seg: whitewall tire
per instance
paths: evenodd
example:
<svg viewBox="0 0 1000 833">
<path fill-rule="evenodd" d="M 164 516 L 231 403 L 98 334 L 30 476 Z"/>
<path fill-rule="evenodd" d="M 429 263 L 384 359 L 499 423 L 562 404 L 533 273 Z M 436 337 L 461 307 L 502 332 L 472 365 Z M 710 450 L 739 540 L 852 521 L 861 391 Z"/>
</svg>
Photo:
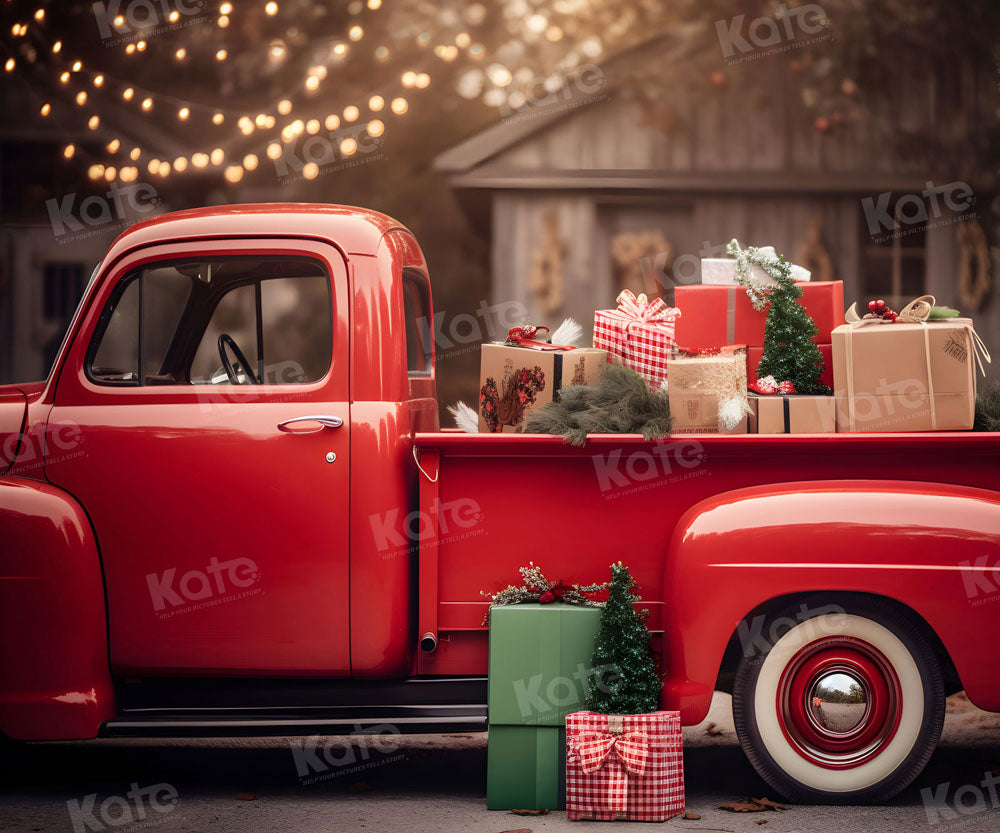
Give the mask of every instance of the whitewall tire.
<svg viewBox="0 0 1000 833">
<path fill-rule="evenodd" d="M 773 613 L 763 631 L 768 637 L 746 646 L 736 676 L 733 695 L 734 720 L 741 745 L 760 776 L 786 799 L 826 803 L 853 803 L 883 801 L 905 788 L 922 770 L 937 744 L 944 718 L 944 691 L 940 666 L 930 644 L 913 617 L 880 600 L 866 599 L 842 607 L 815 601 Z"/>
</svg>

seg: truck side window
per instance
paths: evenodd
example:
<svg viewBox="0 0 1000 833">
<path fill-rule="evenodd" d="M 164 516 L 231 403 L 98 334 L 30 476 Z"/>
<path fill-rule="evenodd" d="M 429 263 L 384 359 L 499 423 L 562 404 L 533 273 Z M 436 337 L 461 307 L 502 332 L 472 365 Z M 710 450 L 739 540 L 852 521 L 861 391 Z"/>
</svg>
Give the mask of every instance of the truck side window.
<svg viewBox="0 0 1000 833">
<path fill-rule="evenodd" d="M 407 367 L 410 375 L 429 375 L 432 364 L 433 324 L 430 307 L 430 294 L 426 276 L 414 269 L 404 269 L 402 285 L 406 331 Z"/>
<path fill-rule="evenodd" d="M 173 262 L 147 267 L 125 277 L 104 312 L 87 358 L 86 371 L 92 382 L 110 385 L 193 385 L 232 384 L 220 357 L 219 340 L 224 335 L 239 348 L 247 366 L 230 350 L 229 356 L 240 383 L 293 384 L 319 381 L 329 371 L 332 355 L 332 304 L 329 277 L 319 263 L 302 258 L 234 257 L 218 262 Z"/>
</svg>

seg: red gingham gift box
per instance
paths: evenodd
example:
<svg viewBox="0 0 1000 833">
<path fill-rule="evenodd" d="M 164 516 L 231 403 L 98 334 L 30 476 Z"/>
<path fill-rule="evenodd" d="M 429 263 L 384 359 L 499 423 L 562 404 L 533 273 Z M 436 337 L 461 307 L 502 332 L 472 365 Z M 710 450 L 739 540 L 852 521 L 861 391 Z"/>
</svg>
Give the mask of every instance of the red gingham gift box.
<svg viewBox="0 0 1000 833">
<path fill-rule="evenodd" d="M 651 388 L 656 389 L 667 377 L 667 361 L 675 342 L 674 335 L 675 323 L 682 313 L 679 309 L 668 307 L 662 299 L 656 298 L 650 301 L 643 293 L 636 297 L 630 290 L 624 290 L 617 298 L 618 309 L 609 310 L 596 310 L 594 316 L 594 347 L 607 350 L 620 358 L 625 366 L 634 370 L 644 377 Z"/>
<path fill-rule="evenodd" d="M 662 711 L 632 715 L 608 715 L 585 711 L 567 715 L 566 812 L 570 820 L 618 820 L 663 822 L 682 812 L 685 806 L 681 725 L 678 711 Z"/>
</svg>

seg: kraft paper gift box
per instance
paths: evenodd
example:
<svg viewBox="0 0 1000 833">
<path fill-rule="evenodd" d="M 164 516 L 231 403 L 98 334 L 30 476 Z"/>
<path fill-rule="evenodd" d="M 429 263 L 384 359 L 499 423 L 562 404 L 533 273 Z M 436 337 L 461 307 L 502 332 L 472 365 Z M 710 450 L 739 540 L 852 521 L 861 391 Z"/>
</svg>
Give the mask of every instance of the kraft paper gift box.
<svg viewBox="0 0 1000 833">
<path fill-rule="evenodd" d="M 491 607 L 490 614 L 488 700 L 489 725 L 487 787 L 488 809 L 562 809 L 565 798 L 565 715 L 584 707 L 593 648 L 600 622 L 601 608 L 568 605 L 556 602 L 548 605 L 530 604 Z"/>
<path fill-rule="evenodd" d="M 562 387 L 577 384 L 596 386 L 608 358 L 607 351 L 593 348 L 560 349 L 535 349 L 501 343 L 486 343 L 481 348 L 479 427 L 481 433 L 510 432 L 523 432 L 525 419 L 532 410 L 542 407 L 557 398 Z"/>
<path fill-rule="evenodd" d="M 757 433 L 762 434 L 812 434 L 836 432 L 836 412 L 834 396 L 772 394 L 754 397 Z"/>
<path fill-rule="evenodd" d="M 746 350 L 739 346 L 735 352 L 710 355 L 680 356 L 670 359 L 669 366 L 668 397 L 673 433 L 724 433 L 741 434 L 749 432 L 747 416 L 751 411 L 747 399 Z M 734 399 L 743 402 L 742 417 L 736 425 L 728 430 L 721 430 L 719 417 L 720 405 Z"/>
<path fill-rule="evenodd" d="M 679 310 L 668 307 L 662 299 L 656 298 L 650 300 L 644 295 L 635 296 L 631 291 L 625 290 L 617 298 L 617 310 L 596 310 L 594 316 L 594 346 L 605 350 L 619 359 L 621 364 L 641 374 L 652 389 L 658 388 L 667 375 L 667 362 L 675 344 L 675 325 L 681 314 Z"/>
<path fill-rule="evenodd" d="M 682 314 L 677 321 L 675 336 L 676 342 L 681 348 L 703 348 L 738 343 L 753 348 L 763 348 L 767 310 L 755 311 L 743 286 L 704 285 L 676 286 L 674 300 Z M 820 345 L 831 343 L 830 334 L 835 327 L 845 322 L 843 281 L 810 282 L 796 283 L 804 292 L 799 300 L 816 324 L 819 331 L 813 340 Z"/>
<path fill-rule="evenodd" d="M 819 344 L 818 346 L 824 362 L 824 370 L 820 377 L 821 382 L 832 389 L 834 384 L 833 375 L 832 344 Z M 763 347 L 749 347 L 747 363 L 748 375 L 748 381 L 752 384 L 758 377 L 757 368 L 763 356 Z"/>
<path fill-rule="evenodd" d="M 973 426 L 976 389 L 977 340 L 970 319 L 949 319 L 925 323 L 870 323 L 844 324 L 833 331 L 833 363 L 838 432 L 895 432 L 969 429 Z"/>
<path fill-rule="evenodd" d="M 685 807 L 682 741 L 679 711 L 662 711 L 633 715 L 607 715 L 584 711 L 567 716 L 566 810 L 568 819 L 608 821 L 618 820 L 663 822 L 682 812 Z"/>
</svg>

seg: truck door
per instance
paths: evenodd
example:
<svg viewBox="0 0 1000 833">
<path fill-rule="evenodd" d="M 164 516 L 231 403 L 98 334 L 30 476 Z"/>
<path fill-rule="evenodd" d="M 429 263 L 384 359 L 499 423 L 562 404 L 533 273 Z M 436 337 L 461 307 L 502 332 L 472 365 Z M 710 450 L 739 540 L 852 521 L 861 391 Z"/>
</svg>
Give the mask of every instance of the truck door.
<svg viewBox="0 0 1000 833">
<path fill-rule="evenodd" d="M 78 424 L 81 440 L 73 454 L 46 459 L 47 479 L 74 494 L 90 515 L 98 538 L 107 587 L 111 661 L 116 673 L 162 672 L 349 675 L 349 457 L 350 453 L 348 268 L 336 248 L 311 241 L 254 239 L 166 245 L 144 249 L 113 265 L 92 299 L 62 368 L 50 421 Z"/>
</svg>

